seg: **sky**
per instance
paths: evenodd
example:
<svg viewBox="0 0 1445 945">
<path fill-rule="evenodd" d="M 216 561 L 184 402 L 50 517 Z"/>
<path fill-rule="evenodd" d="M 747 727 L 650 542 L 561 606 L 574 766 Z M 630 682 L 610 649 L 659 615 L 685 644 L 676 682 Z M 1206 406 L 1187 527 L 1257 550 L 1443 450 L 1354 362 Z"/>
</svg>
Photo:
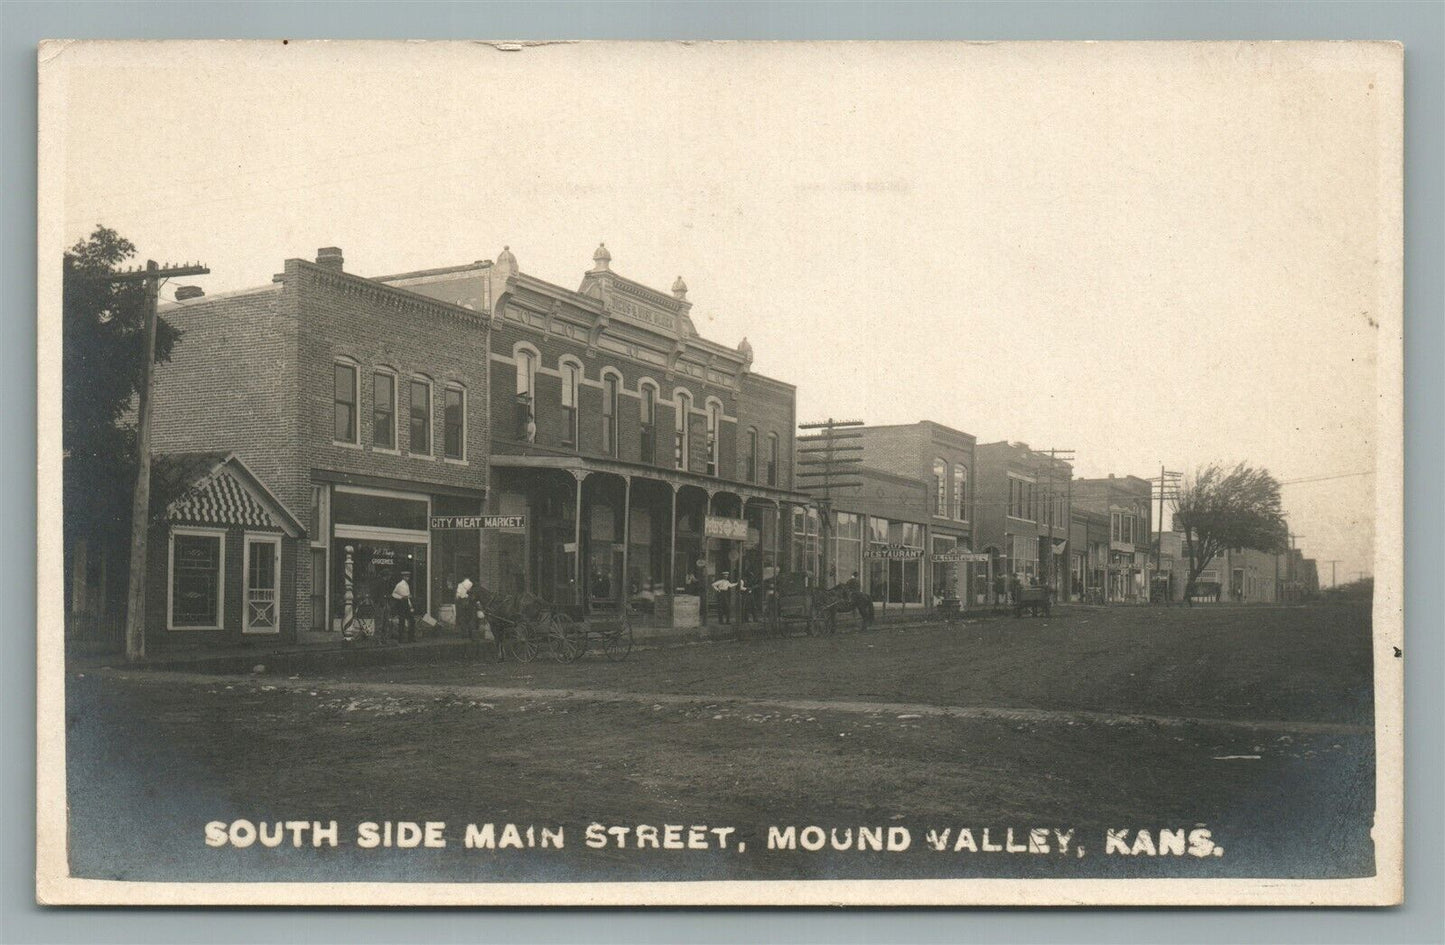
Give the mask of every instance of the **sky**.
<svg viewBox="0 0 1445 945">
<path fill-rule="evenodd" d="M 508 245 L 528 274 L 574 289 L 604 240 L 615 271 L 665 291 L 683 275 L 699 333 L 726 345 L 751 340 L 755 370 L 797 385 L 799 419 L 846 418 L 881 424 L 931 419 L 978 436 L 1074 450 L 1079 476 L 1140 475 L 1248 460 L 1279 477 L 1296 544 L 1342 582 L 1373 568 L 1378 326 L 1392 295 L 1388 232 L 1399 190 L 1375 66 L 1338 44 L 559 44 L 504 51 L 486 43 L 234 44 L 90 44 L 47 48 L 41 86 L 57 147 L 65 246 L 106 224 L 136 243 L 141 259 L 205 261 L 212 274 L 188 280 L 213 293 L 268 283 L 285 259 L 340 245 L 349 271 L 374 276 L 493 258 Z"/>
</svg>

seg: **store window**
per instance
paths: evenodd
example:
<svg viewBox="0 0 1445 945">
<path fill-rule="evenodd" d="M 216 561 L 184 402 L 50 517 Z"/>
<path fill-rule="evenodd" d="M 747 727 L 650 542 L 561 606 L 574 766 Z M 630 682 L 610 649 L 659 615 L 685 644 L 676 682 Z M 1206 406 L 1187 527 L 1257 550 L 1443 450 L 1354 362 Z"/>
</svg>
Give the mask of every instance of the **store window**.
<svg viewBox="0 0 1445 945">
<path fill-rule="evenodd" d="M 921 574 L 922 565 L 921 556 L 924 530 L 921 524 L 890 521 L 888 528 L 889 544 L 900 545 L 908 549 L 916 549 L 920 552 L 919 556 L 907 559 L 888 561 L 888 603 L 921 604 L 923 600 Z"/>
<path fill-rule="evenodd" d="M 578 399 L 580 376 L 580 369 L 575 363 L 568 361 L 561 364 L 561 404 L 563 412 L 563 446 L 575 446 L 578 441 Z"/>
<path fill-rule="evenodd" d="M 449 459 L 463 461 L 466 457 L 465 417 L 466 413 L 465 391 L 459 387 L 448 387 L 444 393 L 444 456 Z"/>
<path fill-rule="evenodd" d="M 958 563 L 934 561 L 932 565 L 931 581 L 932 593 L 935 598 L 954 598 L 962 596 L 958 577 L 962 570 Z M 957 548 L 957 538 L 953 536 L 933 536 L 930 554 L 935 555 L 952 554 Z"/>
<path fill-rule="evenodd" d="M 431 384 L 424 380 L 414 378 L 410 384 L 409 408 L 410 428 L 409 451 L 416 455 L 432 455 L 431 436 Z"/>
<path fill-rule="evenodd" d="M 334 365 L 334 413 L 333 436 L 334 441 L 344 443 L 357 443 L 357 427 L 358 377 L 356 365 L 337 361 Z"/>
<path fill-rule="evenodd" d="M 373 389 L 372 393 L 373 415 L 372 443 L 375 448 L 396 450 L 396 377 L 391 373 L 378 371 L 373 374 Z"/>
<path fill-rule="evenodd" d="M 603 379 L 603 403 L 602 426 L 604 451 L 609 456 L 617 456 L 617 422 L 619 383 L 617 375 L 608 373 Z"/>
<path fill-rule="evenodd" d="M 888 601 L 889 561 L 883 556 L 887 549 L 888 539 L 888 523 L 885 518 L 868 517 L 868 593 L 874 602 L 884 602 Z"/>
<path fill-rule="evenodd" d="M 967 506 L 966 502 L 967 484 L 967 468 L 962 465 L 954 465 L 953 470 L 953 519 L 960 521 L 967 521 Z"/>
<path fill-rule="evenodd" d="M 224 533 L 217 531 L 189 530 L 176 528 L 171 535 L 170 629 L 222 629 L 224 573 Z"/>
<path fill-rule="evenodd" d="M 798 571 L 805 571 L 816 579 L 819 574 L 820 543 L 819 545 L 820 521 L 817 509 L 812 507 L 804 508 L 794 507 L 793 512 L 793 570 Z"/>
<path fill-rule="evenodd" d="M 850 579 L 855 572 L 860 572 L 860 582 L 864 540 L 862 516 L 846 512 L 836 512 L 833 533 L 833 552 L 831 557 L 830 572 L 826 579 L 827 586 L 835 586 Z"/>
<path fill-rule="evenodd" d="M 691 411 L 691 398 L 685 393 L 678 392 L 675 397 L 675 420 L 674 457 L 675 469 L 684 470 L 688 469 L 689 441 L 689 419 Z"/>
</svg>

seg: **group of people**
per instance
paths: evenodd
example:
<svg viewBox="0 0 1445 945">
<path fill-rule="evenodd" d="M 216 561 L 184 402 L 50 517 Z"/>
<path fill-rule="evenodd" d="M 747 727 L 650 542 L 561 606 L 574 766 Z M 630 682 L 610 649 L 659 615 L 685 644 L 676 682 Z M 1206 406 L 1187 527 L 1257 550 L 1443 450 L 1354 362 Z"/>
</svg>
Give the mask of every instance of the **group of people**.
<svg viewBox="0 0 1445 945">
<path fill-rule="evenodd" d="M 729 571 L 721 574 L 710 586 L 717 595 L 719 603 L 719 614 L 721 623 L 729 625 L 732 621 L 733 595 L 731 591 L 735 589 L 739 590 L 740 604 L 739 624 L 744 624 L 758 621 L 762 613 L 766 591 L 765 584 L 752 575 L 733 581 L 733 572 Z"/>
</svg>

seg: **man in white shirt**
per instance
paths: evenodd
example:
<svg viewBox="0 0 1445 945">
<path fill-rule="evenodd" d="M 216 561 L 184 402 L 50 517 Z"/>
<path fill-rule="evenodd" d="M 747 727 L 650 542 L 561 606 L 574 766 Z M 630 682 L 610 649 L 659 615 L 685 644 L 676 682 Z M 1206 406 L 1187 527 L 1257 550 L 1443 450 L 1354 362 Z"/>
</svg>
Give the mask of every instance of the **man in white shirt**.
<svg viewBox="0 0 1445 945">
<path fill-rule="evenodd" d="M 724 573 L 720 578 L 712 583 L 711 587 L 718 595 L 721 622 L 729 625 L 731 614 L 731 590 L 736 586 L 730 579 L 730 573 Z"/>
<path fill-rule="evenodd" d="M 477 625 L 475 603 L 470 597 L 473 583 L 469 577 L 464 577 L 462 581 L 457 584 L 455 592 L 455 603 L 458 627 L 466 632 L 468 639 L 474 639 Z"/>
<path fill-rule="evenodd" d="M 409 573 L 403 572 L 392 592 L 392 610 L 398 621 L 399 642 L 414 642 L 416 630 L 412 602 L 411 590 L 408 581 Z"/>
</svg>

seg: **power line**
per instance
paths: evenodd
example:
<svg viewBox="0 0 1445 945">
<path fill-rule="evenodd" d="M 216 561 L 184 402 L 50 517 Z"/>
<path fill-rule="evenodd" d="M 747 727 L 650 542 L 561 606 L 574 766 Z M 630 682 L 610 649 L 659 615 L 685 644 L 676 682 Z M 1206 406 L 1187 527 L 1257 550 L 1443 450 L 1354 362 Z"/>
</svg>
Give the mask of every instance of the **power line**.
<svg viewBox="0 0 1445 945">
<path fill-rule="evenodd" d="M 1374 474 L 1374 470 L 1314 477 L 1301 478 L 1281 481 L 1280 485 L 1286 485 L 1334 480 L 1354 477 L 1369 476 Z"/>
</svg>

